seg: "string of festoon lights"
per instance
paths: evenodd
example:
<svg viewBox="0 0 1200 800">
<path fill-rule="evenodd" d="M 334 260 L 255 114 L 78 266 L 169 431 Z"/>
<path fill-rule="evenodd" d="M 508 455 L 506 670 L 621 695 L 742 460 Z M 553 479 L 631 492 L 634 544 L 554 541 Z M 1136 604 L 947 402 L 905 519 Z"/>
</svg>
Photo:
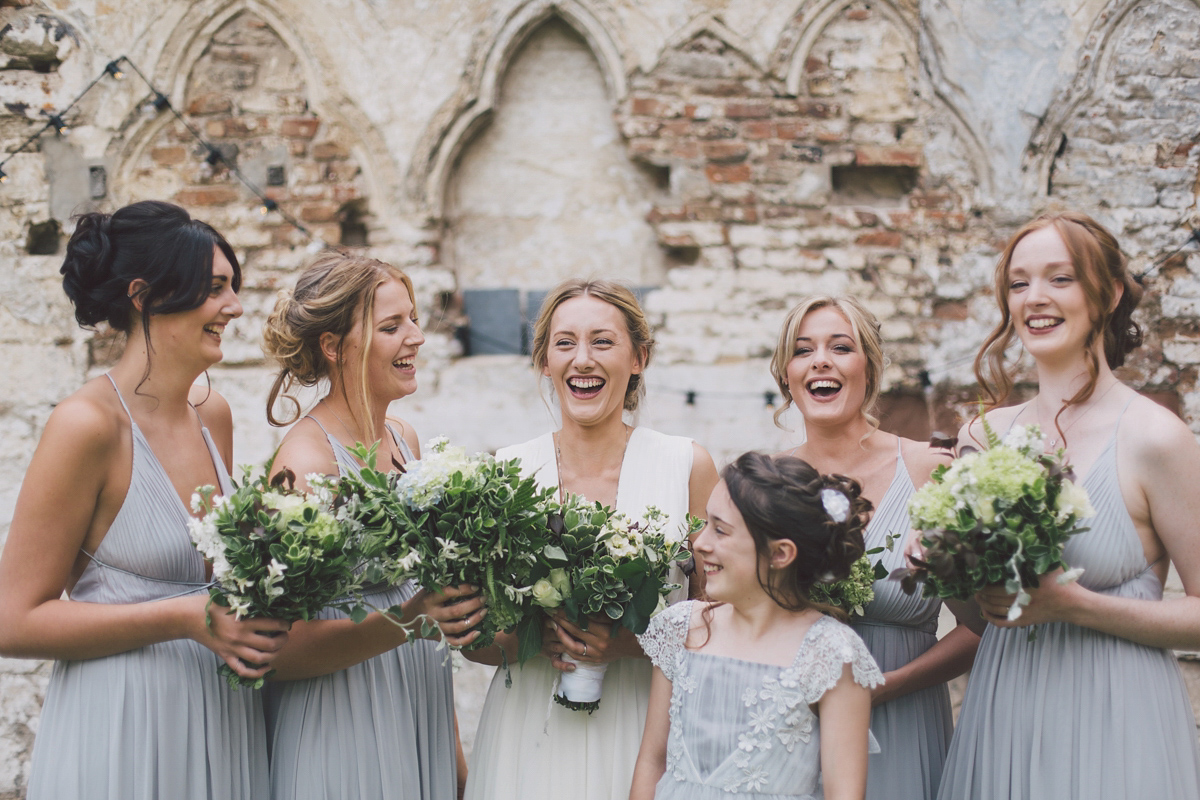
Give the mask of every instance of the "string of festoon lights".
<svg viewBox="0 0 1200 800">
<path fill-rule="evenodd" d="M 286 222 L 311 240 L 310 251 L 329 246 L 243 174 L 234 161 L 225 157 L 220 149 L 203 137 L 200 133 L 173 105 L 167 95 L 160 91 L 129 57 L 123 55 L 108 62 L 104 68 L 67 106 L 57 111 L 41 111 L 46 118 L 44 125 L 23 141 L 0 161 L 0 183 L 6 183 L 9 176 L 3 169 L 13 157 L 27 149 L 45 133 L 52 130 L 60 137 L 68 136 L 70 130 L 66 117 L 69 111 L 106 77 L 119 81 L 125 77 L 124 65 L 134 72 L 149 89 L 150 97 L 141 107 L 144 112 L 152 115 L 167 111 L 171 112 L 203 150 L 206 163 L 211 167 L 223 166 L 247 189 L 258 198 L 260 211 L 264 216 L 275 211 Z"/>
</svg>

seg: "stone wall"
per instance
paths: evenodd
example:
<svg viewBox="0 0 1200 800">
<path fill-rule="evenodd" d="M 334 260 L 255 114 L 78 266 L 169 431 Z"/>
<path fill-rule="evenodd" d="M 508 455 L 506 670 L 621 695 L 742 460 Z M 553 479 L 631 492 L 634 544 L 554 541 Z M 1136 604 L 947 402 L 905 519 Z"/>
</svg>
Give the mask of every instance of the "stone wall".
<svg viewBox="0 0 1200 800">
<path fill-rule="evenodd" d="M 113 361 L 120 342 L 76 328 L 56 279 L 72 212 L 153 197 L 175 200 L 228 235 L 245 266 L 244 316 L 227 331 L 226 360 L 211 377 L 235 409 L 237 460 L 261 460 L 279 440 L 262 407 L 271 376 L 257 343 L 263 317 L 312 252 L 311 240 L 262 204 L 233 174 L 234 167 L 323 242 L 363 248 L 411 272 L 428 338 L 420 359 L 421 390 L 396 408 L 426 436 L 444 432 L 471 448 L 492 449 L 545 431 L 554 417 L 518 345 L 495 355 L 464 355 L 469 307 L 493 313 L 491 290 L 520 288 L 526 316 L 538 292 L 568 274 L 610 274 L 644 288 L 659 343 L 641 423 L 695 437 L 721 460 L 750 447 L 777 448 L 802 436 L 798 419 L 776 430 L 766 360 L 787 307 L 813 291 L 861 296 L 883 319 L 890 362 L 885 378 L 884 425 L 915 435 L 953 425 L 958 404 L 974 399 L 969 361 L 996 317 L 989 275 L 1006 236 L 1032 213 L 1055 204 L 1081 208 L 1113 227 L 1139 271 L 1175 251 L 1195 223 L 1200 131 L 1200 5 L 1194 0 L 1095 0 L 1000 4 L 977 0 L 437 0 L 420 4 L 341 0 L 131 0 L 117 4 L 4 0 L 0 9 L 0 150 L 7 154 L 76 96 L 115 56 L 127 54 L 181 113 L 154 112 L 149 89 L 130 70 L 122 82 L 106 77 L 65 115 L 69 136 L 46 134 L 3 166 L 10 179 L 0 187 L 0 335 L 8 368 L 0 402 L 0 535 L 7 530 L 24 468 L 53 405 Z M 1143 313 L 1149 340 L 1121 375 L 1177 410 L 1200 433 L 1200 258 L 1188 249 L 1149 274 Z M 0 797 L 21 795 L 47 666 L 0 660 Z M 462 672 L 464 736 L 470 742 L 480 677 Z M 188 125 L 219 150 L 212 164 Z"/>
</svg>

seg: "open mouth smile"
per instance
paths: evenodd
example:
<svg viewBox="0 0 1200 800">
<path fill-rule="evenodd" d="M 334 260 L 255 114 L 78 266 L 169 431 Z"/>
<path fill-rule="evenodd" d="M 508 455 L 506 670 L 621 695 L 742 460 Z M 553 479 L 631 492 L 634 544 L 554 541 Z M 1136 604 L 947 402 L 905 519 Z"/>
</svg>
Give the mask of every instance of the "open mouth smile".
<svg viewBox="0 0 1200 800">
<path fill-rule="evenodd" d="M 818 378 L 808 382 L 805 387 L 809 394 L 819 399 L 829 399 L 834 397 L 842 390 L 842 383 L 834 379 L 828 378 Z"/>
<path fill-rule="evenodd" d="M 1064 318 L 1044 316 L 1032 317 L 1026 320 L 1026 327 L 1031 330 L 1036 332 L 1040 332 L 1055 328 L 1064 322 Z"/>
<path fill-rule="evenodd" d="M 402 357 L 392 362 L 393 367 L 403 371 L 411 371 L 415 370 L 415 355 Z"/>
<path fill-rule="evenodd" d="M 210 324 L 204 326 L 203 330 L 208 334 L 214 337 L 220 342 L 222 335 L 225 326 L 222 324 Z"/>
<path fill-rule="evenodd" d="M 596 396 L 604 386 L 606 382 L 603 378 L 593 376 L 581 377 L 580 376 L 567 378 L 566 385 L 574 396 L 586 399 Z"/>
</svg>

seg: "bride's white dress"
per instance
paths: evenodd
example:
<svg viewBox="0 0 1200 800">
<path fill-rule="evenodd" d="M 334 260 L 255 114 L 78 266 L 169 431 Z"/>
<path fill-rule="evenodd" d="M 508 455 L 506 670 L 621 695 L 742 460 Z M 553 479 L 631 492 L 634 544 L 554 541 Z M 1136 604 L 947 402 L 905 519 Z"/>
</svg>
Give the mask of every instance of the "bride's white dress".
<svg viewBox="0 0 1200 800">
<path fill-rule="evenodd" d="M 511 665 L 512 686 L 506 687 L 505 671 L 498 668 L 490 687 L 480 721 L 465 796 L 469 800 L 562 800 L 627 800 L 646 716 L 652 666 L 648 658 L 622 659 L 610 664 L 605 676 L 600 708 L 591 715 L 566 709 L 550 700 L 558 672 L 540 655 L 521 666 Z M 683 524 L 689 509 L 688 489 L 693 457 L 693 441 L 637 427 L 630 436 L 620 475 L 616 509 L 635 519 L 652 504 L 669 516 L 672 523 Z M 522 444 L 499 450 L 498 459 L 521 458 L 524 474 L 533 474 L 542 486 L 558 486 L 558 475 L 551 433 Z M 672 603 L 686 597 L 686 587 L 670 597 Z M 686 584 L 680 573 L 673 582 Z"/>
</svg>

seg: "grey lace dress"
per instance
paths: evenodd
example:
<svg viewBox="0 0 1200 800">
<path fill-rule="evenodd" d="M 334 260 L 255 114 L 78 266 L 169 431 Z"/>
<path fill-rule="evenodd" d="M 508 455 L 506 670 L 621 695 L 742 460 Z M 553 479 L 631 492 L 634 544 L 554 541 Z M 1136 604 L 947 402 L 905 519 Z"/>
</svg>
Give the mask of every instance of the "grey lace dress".
<svg viewBox="0 0 1200 800">
<path fill-rule="evenodd" d="M 870 800 L 932 800 L 936 795 L 953 728 L 948 687 L 944 683 L 898 697 L 872 709 L 871 730 L 880 744 L 881 752 L 870 756 L 866 797 Z M 852 617 L 850 625 L 863 640 L 883 673 L 902 667 L 924 653 L 937 642 L 936 631 L 941 601 L 922 597 L 920 592 L 905 594 L 897 581 L 886 579 L 874 582 L 875 599 L 864 607 L 864 615 Z M 906 505 L 915 490 L 902 456 L 898 449 L 895 476 L 874 513 L 865 533 L 866 548 L 885 548 L 877 557 L 891 571 L 905 565 L 904 546 L 910 526 Z M 887 548 L 888 536 L 893 537 L 893 547 Z"/>
<path fill-rule="evenodd" d="M 1029 629 L 987 626 L 972 670 L 938 794 L 944 800 L 1038 800 L 1042 798 L 1194 800 L 1200 796 L 1200 764 L 1192 709 L 1172 652 L 1063 622 L 1032 626 L 1037 638 L 1029 640 Z M 1111 439 L 1082 482 L 1097 513 L 1087 521 L 1090 529 L 1069 539 L 1064 554 L 1069 566 L 1086 568 L 1079 582 L 1091 590 L 1111 595 L 1152 601 L 1161 600 L 1163 586 L 1145 559 L 1143 547 L 1123 500 L 1117 474 L 1116 428 Z"/>
<path fill-rule="evenodd" d="M 268 794 L 267 747 L 259 692 L 230 689 L 217 671 L 221 661 L 213 652 L 191 640 L 176 639 L 101 658 L 54 663 L 33 752 L 27 797 L 31 800 L 159 800 L 258 800 Z M 132 467 L 127 495 L 114 521 L 70 593 L 71 601 L 113 604 L 141 603 L 207 592 L 206 565 L 187 534 L 189 512 L 132 416 Z M 207 429 L 201 428 L 223 493 L 231 493 L 228 474 Z"/>
<path fill-rule="evenodd" d="M 884 680 L 862 641 L 846 626 L 829 617 L 822 617 L 808 629 L 789 668 L 690 651 L 684 646 L 697 601 L 688 601 L 672 606 L 655 617 L 641 641 L 648 656 L 672 683 L 666 769 L 656 788 L 655 800 L 720 800 L 732 794 L 762 800 L 821 798 L 819 719 L 810 708 L 841 678 L 845 664 L 851 665 L 854 681 L 870 689 Z"/>
<path fill-rule="evenodd" d="M 271 726 L 271 797 L 277 800 L 324 800 L 343 797 L 358 800 L 452 800 L 457 797 L 456 744 L 454 726 L 452 673 L 447 650 L 437 651 L 435 641 L 416 640 L 338 672 L 309 679 L 268 684 L 268 714 Z M 409 600 L 417 591 L 410 582 L 397 586 L 379 586 L 365 593 L 365 600 L 375 607 L 386 608 Z M 342 474 L 360 470 L 359 462 L 337 439 L 327 434 Z M 406 461 L 414 458 L 403 438 L 392 433 Z M 344 613 L 328 608 L 318 616 L 322 619 L 346 618 Z"/>
</svg>

